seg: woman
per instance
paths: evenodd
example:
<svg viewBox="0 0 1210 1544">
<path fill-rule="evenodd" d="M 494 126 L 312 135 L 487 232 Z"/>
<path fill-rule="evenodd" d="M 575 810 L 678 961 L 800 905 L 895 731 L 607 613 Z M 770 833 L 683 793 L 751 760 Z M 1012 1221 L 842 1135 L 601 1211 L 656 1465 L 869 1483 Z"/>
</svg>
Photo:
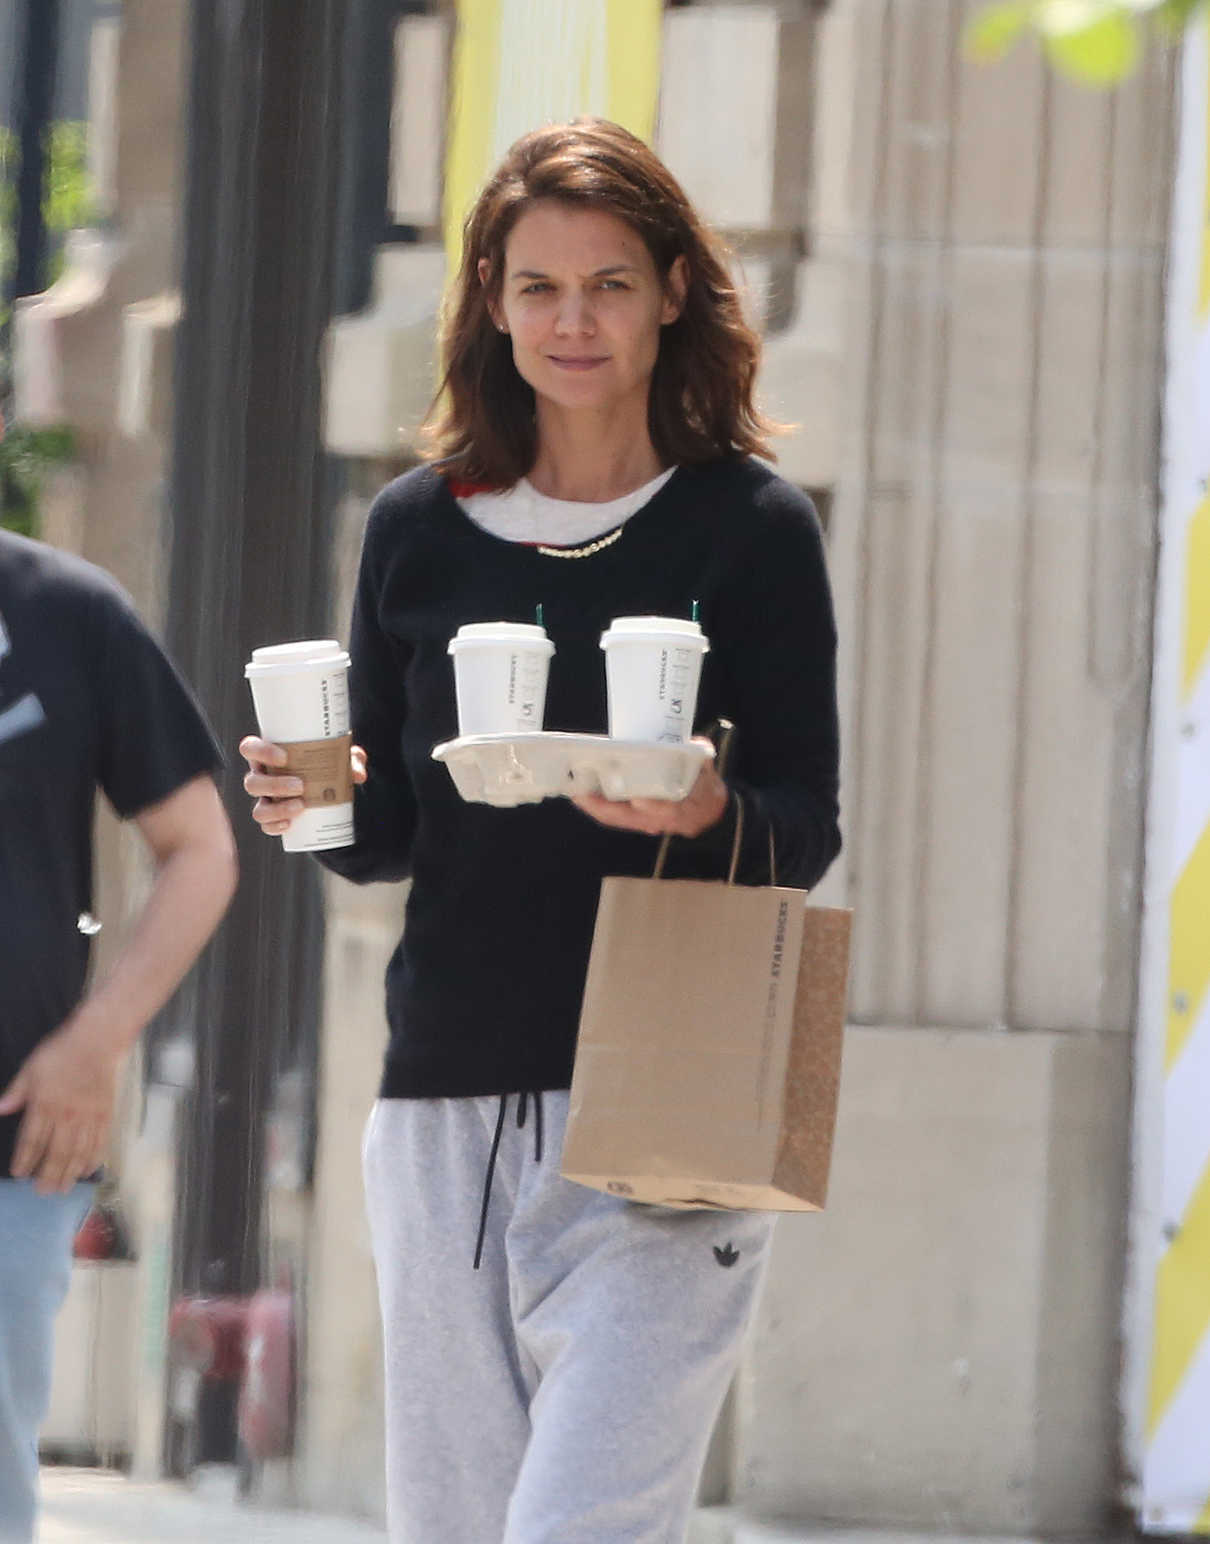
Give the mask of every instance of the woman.
<svg viewBox="0 0 1210 1544">
<path fill-rule="evenodd" d="M 667 1544 L 684 1536 L 712 1424 L 732 1373 L 769 1247 L 770 1217 L 638 1206 L 561 1180 L 558 1169 L 579 1010 L 601 876 L 650 874 L 660 832 L 675 834 L 668 874 L 723 877 L 743 803 L 740 879 L 767 883 L 771 837 L 781 882 L 813 885 L 839 849 L 833 620 L 818 526 L 807 499 L 757 462 L 768 428 L 751 401 L 758 354 L 718 249 L 669 173 L 643 144 L 613 124 L 585 119 L 531 133 L 512 148 L 473 209 L 444 331 L 446 374 L 431 459 L 381 492 L 367 522 L 350 639 L 357 843 L 320 860 L 355 882 L 413 877 L 404 935 L 387 970 L 390 1047 L 363 1154 L 385 1335 L 390 1537 L 413 1544 Z M 708 639 L 697 722 L 724 716 L 738 725 L 732 776 L 707 766 L 683 802 L 560 800 L 509 810 L 462 802 L 430 749 L 458 732 L 447 641 L 468 621 L 532 620 L 539 603 L 554 644 L 545 722 L 558 730 L 604 733 L 607 703 L 599 636 L 619 614 L 689 615 L 695 601 Z M 254 737 L 243 742 L 256 820 L 274 835 L 302 809 L 279 750 Z"/>
</svg>

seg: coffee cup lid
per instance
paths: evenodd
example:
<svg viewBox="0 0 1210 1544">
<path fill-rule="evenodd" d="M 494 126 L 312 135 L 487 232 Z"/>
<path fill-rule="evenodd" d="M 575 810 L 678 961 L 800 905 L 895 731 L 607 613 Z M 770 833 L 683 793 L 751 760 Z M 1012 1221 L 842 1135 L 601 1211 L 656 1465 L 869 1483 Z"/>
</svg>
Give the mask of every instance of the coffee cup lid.
<svg viewBox="0 0 1210 1544">
<path fill-rule="evenodd" d="M 253 650 L 252 658 L 245 668 L 245 677 L 317 667 L 336 668 L 349 666 L 349 657 L 337 640 L 326 639 L 322 640 L 306 640 L 257 648 Z"/>
<path fill-rule="evenodd" d="M 553 650 L 544 627 L 533 624 L 499 621 L 467 624 L 460 627 L 454 638 L 450 640 L 448 652 L 453 653 L 462 645 L 486 642 L 522 643 L 530 646 L 543 645 Z"/>
<path fill-rule="evenodd" d="M 609 630 L 601 636 L 601 648 L 612 642 L 642 642 L 661 641 L 672 635 L 685 644 L 697 644 L 708 650 L 708 643 L 698 622 L 682 618 L 647 615 L 614 618 Z"/>
</svg>

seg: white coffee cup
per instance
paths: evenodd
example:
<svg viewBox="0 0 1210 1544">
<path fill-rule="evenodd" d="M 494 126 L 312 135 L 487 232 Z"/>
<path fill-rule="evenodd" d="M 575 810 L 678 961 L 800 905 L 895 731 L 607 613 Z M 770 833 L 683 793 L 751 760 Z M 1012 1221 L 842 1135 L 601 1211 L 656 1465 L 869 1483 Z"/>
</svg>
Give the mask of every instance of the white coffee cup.
<svg viewBox="0 0 1210 1544">
<path fill-rule="evenodd" d="M 288 765 L 274 771 L 303 778 L 306 807 L 281 837 L 286 851 L 315 851 L 351 845 L 354 840 L 352 784 L 349 754 L 351 741 L 347 676 L 350 658 L 336 640 L 311 640 L 257 648 L 244 671 L 251 688 L 261 737 L 287 749 Z"/>
<path fill-rule="evenodd" d="M 710 647 L 697 622 L 660 616 L 634 616 L 614 619 L 609 630 L 601 636 L 601 647 L 605 651 L 610 737 L 617 739 L 676 744 L 687 742 L 692 732 L 703 656 Z"/>
<path fill-rule="evenodd" d="M 463 625 L 447 647 L 454 663 L 459 735 L 524 733 L 542 731 L 549 664 L 554 648 L 542 626 L 509 622 L 488 622 Z"/>
</svg>

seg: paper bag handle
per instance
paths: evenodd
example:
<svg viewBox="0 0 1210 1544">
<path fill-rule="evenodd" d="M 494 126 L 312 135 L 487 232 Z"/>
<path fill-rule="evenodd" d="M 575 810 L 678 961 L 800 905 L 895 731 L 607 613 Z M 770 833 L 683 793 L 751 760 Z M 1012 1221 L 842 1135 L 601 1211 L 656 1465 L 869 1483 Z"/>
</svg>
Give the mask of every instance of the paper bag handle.
<svg viewBox="0 0 1210 1544">
<path fill-rule="evenodd" d="M 731 887 L 735 883 L 742 840 L 744 819 L 744 803 L 737 790 L 732 789 L 729 794 L 735 803 L 735 826 L 730 863 L 726 883 Z M 718 744 L 716 766 L 720 777 L 724 776 L 735 732 L 733 722 L 720 718 L 717 722 Z M 661 839 L 653 870 L 653 878 L 662 878 L 673 833 L 666 832 Z M 777 886 L 773 829 L 770 823 L 768 838 L 770 885 Z"/>
</svg>

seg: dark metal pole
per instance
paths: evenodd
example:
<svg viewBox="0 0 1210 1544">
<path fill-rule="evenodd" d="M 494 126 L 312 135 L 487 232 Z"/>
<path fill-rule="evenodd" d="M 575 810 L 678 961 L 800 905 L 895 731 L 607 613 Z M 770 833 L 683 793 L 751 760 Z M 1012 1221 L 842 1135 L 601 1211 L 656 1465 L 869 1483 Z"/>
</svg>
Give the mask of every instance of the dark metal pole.
<svg viewBox="0 0 1210 1544">
<path fill-rule="evenodd" d="M 391 34 L 397 15 L 420 7 L 408 0 L 193 0 L 182 276 L 183 315 L 178 334 L 172 484 L 173 540 L 169 642 L 196 687 L 231 758 L 223 788 L 240 839 L 242 882 L 228 919 L 158 1033 L 193 1033 L 195 1074 L 177 1201 L 176 1286 L 185 1292 L 248 1293 L 263 1281 L 264 1126 L 279 1069 L 291 1064 L 307 1074 L 315 1065 L 323 930 L 319 868 L 302 855 L 286 855 L 252 828 L 235 745 L 254 723 L 242 667 L 254 645 L 328 632 L 328 567 L 340 475 L 320 450 L 319 350 L 331 313 L 365 304 L 373 249 L 384 239 L 391 94 Z M 202 1404 L 199 1459 L 230 1457 L 233 1435 L 230 1405 L 212 1399 Z"/>
<path fill-rule="evenodd" d="M 178 335 L 172 487 L 173 544 L 168 641 L 197 688 L 230 757 L 223 785 L 241 847 L 241 885 L 224 926 L 174 1009 L 176 1028 L 193 1035 L 197 1060 L 178 1207 L 178 1285 L 186 1292 L 247 1294 L 262 1281 L 265 1119 L 286 1047 L 315 1039 L 323 929 L 319 871 L 309 858 L 284 854 L 252 827 L 235 746 L 254 723 L 242 666 L 257 644 L 327 633 L 330 498 L 320 442 L 320 344 L 329 318 L 344 0 L 193 0 L 182 277 L 183 316 Z M 225 1409 L 202 1435 L 202 1459 L 231 1457 L 231 1410 Z"/>
<path fill-rule="evenodd" d="M 21 0 L 14 27 L 18 65 L 14 127 L 19 161 L 16 186 L 17 221 L 14 268 L 8 300 L 37 293 L 43 288 L 46 252 L 46 232 L 43 204 L 47 160 L 49 156 L 49 128 L 52 121 L 59 31 L 59 0 Z"/>
</svg>

